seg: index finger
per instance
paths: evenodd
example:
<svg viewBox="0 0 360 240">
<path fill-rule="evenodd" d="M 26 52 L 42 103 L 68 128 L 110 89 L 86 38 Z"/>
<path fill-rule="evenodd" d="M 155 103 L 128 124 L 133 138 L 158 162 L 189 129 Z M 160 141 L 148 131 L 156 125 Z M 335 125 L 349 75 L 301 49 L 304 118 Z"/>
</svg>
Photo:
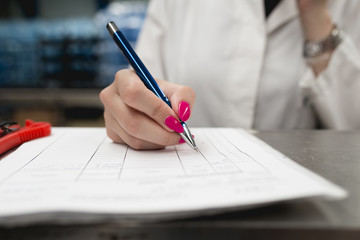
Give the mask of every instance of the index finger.
<svg viewBox="0 0 360 240">
<path fill-rule="evenodd" d="M 118 79 L 122 79 L 121 81 L 117 81 L 117 90 L 125 104 L 139 111 L 144 113 L 170 132 L 174 130 L 182 132 L 181 129 L 170 128 L 165 122 L 169 117 L 173 120 L 175 125 L 182 128 L 180 123 L 176 122 L 178 118 L 176 114 L 163 100 L 158 97 L 151 91 L 147 88 L 134 71 L 130 70 L 131 71 L 122 71 L 118 72 L 116 78 Z"/>
</svg>

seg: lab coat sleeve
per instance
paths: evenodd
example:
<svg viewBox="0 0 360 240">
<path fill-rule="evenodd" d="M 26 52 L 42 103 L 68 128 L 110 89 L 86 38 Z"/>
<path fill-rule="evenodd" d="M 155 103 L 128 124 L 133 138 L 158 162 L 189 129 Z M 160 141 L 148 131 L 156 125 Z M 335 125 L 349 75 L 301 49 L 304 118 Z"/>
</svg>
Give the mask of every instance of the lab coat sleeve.
<svg viewBox="0 0 360 240">
<path fill-rule="evenodd" d="M 327 69 L 316 78 L 313 73 L 311 68 L 309 67 L 300 82 L 300 86 L 305 96 L 308 96 L 316 111 L 321 123 L 322 127 L 341 130 L 350 129 L 360 129 L 360 53 L 358 48 L 350 36 L 346 36 L 342 43 L 339 45 L 332 55 Z"/>
<path fill-rule="evenodd" d="M 166 24 L 168 22 L 166 18 L 167 15 L 166 10 L 167 8 L 166 1 L 162 0 L 154 0 L 149 2 L 146 18 L 143 25 L 142 29 L 140 32 L 136 47 L 138 55 L 139 55 L 145 65 L 155 78 L 161 79 L 165 79 L 165 69 L 163 57 L 163 47 L 165 34 Z"/>
</svg>

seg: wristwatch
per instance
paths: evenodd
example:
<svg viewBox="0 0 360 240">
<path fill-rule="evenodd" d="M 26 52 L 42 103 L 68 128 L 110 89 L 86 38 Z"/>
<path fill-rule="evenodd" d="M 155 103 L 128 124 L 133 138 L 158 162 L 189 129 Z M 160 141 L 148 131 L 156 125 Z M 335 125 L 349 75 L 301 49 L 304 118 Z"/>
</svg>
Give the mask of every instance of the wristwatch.
<svg viewBox="0 0 360 240">
<path fill-rule="evenodd" d="M 343 31 L 335 25 L 334 26 L 330 34 L 330 35 L 325 38 L 319 40 L 313 41 L 305 41 L 304 46 L 304 57 L 308 59 L 315 58 L 321 55 L 326 52 L 333 50 L 341 43 L 345 35 Z"/>
</svg>

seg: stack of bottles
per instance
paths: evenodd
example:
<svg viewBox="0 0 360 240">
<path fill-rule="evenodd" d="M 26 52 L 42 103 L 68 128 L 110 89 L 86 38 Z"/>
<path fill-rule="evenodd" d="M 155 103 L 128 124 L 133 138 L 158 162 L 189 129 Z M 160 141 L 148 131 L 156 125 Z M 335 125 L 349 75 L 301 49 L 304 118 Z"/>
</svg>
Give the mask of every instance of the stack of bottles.
<svg viewBox="0 0 360 240">
<path fill-rule="evenodd" d="M 92 18 L 85 18 L 63 19 L 46 21 L 40 19 L 27 21 L 23 20 L 0 21 L 0 87 L 5 88 L 103 88 L 112 82 L 117 70 L 128 67 L 127 63 L 107 32 L 105 27 L 107 22 L 111 20 L 117 22 L 128 39 L 135 45 L 140 30 L 145 16 L 146 8 L 146 2 L 123 2 L 109 4 L 107 8 L 101 10 Z"/>
</svg>

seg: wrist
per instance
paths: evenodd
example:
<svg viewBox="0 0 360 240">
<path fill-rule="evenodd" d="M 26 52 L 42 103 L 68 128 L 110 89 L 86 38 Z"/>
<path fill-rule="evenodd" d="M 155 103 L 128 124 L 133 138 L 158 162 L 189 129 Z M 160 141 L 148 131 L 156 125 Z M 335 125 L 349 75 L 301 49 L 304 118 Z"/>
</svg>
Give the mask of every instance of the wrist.
<svg viewBox="0 0 360 240">
<path fill-rule="evenodd" d="M 307 63 L 312 67 L 314 72 L 316 76 L 327 68 L 328 63 L 334 50 L 342 41 L 344 37 L 344 32 L 335 25 L 334 24 L 331 32 L 327 37 L 313 41 L 304 41 L 304 56 Z"/>
<path fill-rule="evenodd" d="M 310 41 L 316 41 L 320 39 L 322 39 L 326 37 L 330 34 L 332 30 L 334 25 L 331 18 L 330 13 L 326 10 L 328 9 L 325 9 L 317 11 L 315 10 L 300 14 L 301 24 L 302 24 L 305 40 Z"/>
<path fill-rule="evenodd" d="M 331 55 L 332 51 L 340 44 L 344 37 L 344 32 L 339 28 L 335 25 L 333 25 L 329 35 L 321 39 L 318 39 L 314 41 L 310 41 L 306 40 L 304 43 L 304 57 L 309 59 L 314 58 L 316 58 L 326 53 Z"/>
</svg>

